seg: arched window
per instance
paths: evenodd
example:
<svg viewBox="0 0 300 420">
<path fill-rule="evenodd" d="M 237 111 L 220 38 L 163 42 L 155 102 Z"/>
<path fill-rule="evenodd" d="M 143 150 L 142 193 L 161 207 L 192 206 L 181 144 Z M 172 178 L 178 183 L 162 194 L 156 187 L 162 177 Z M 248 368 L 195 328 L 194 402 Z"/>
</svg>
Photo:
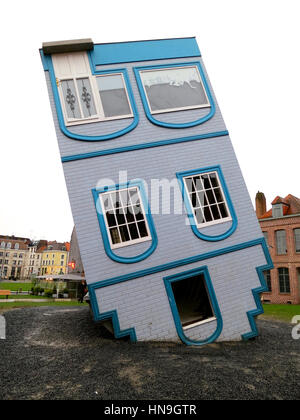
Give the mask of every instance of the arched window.
<svg viewBox="0 0 300 420">
<path fill-rule="evenodd" d="M 7 243 L 7 248 L 10 249 L 11 249 L 12 244 L 10 243 L 11 242 Z"/>
<path fill-rule="evenodd" d="M 5 242 L 3 242 L 5 241 L 1 242 L 1 248 L 5 248 Z"/>
<path fill-rule="evenodd" d="M 17 242 L 14 247 L 14 248 L 18 250 L 19 248 L 19 244 Z"/>
</svg>

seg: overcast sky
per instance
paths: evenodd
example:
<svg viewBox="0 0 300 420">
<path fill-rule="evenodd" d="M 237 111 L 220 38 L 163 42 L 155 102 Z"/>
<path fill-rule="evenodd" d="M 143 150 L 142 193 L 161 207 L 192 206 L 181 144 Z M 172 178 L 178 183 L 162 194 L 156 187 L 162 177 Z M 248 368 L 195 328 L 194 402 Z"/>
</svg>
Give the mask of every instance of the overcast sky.
<svg viewBox="0 0 300 420">
<path fill-rule="evenodd" d="M 70 239 L 73 222 L 58 149 L 44 76 L 38 50 L 44 41 L 84 38 L 91 37 L 95 43 L 148 39 L 196 36 L 212 84 L 235 149 L 252 201 L 258 190 L 265 192 L 268 204 L 276 195 L 284 196 L 290 193 L 300 197 L 298 172 L 299 154 L 300 87 L 299 80 L 300 70 L 299 51 L 300 29 L 300 0 L 231 0 L 192 0 L 184 2 L 176 0 L 124 1 L 65 0 L 44 2 L 28 0 L 2 2 L 1 7 L 1 136 L 0 163 L 1 172 L 0 234 L 5 234 L 64 241 Z"/>
</svg>

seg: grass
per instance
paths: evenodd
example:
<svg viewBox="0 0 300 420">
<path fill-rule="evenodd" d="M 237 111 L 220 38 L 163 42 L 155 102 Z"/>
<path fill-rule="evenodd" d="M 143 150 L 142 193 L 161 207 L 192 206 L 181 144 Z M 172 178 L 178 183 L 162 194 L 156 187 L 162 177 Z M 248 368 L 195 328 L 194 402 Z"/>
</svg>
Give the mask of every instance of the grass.
<svg viewBox="0 0 300 420">
<path fill-rule="evenodd" d="M 11 294 L 12 295 L 8 295 L 8 299 L 50 299 L 44 296 L 27 295 L 23 295 L 17 294 L 19 295 Z M 6 300 L 6 296 L 0 296 L 0 301 L 2 300 Z"/>
<path fill-rule="evenodd" d="M 32 282 L 28 283 L 12 282 L 13 283 L 1 282 L 0 283 L 0 290 L 4 290 L 17 291 L 20 289 L 21 289 L 24 291 L 30 291 L 33 286 Z"/>
<path fill-rule="evenodd" d="M 44 303 L 36 302 L 12 302 L 4 303 L 0 302 L 0 312 L 2 312 L 9 309 L 20 308 L 32 307 L 47 306 L 86 306 L 89 304 L 85 303 L 82 304 L 76 301 L 60 302 L 56 302 L 52 301 L 54 302 L 42 302 Z"/>
<path fill-rule="evenodd" d="M 264 304 L 263 306 L 264 310 L 264 314 L 262 316 L 263 318 L 267 318 L 277 320 L 288 322 L 291 322 L 292 318 L 296 315 L 300 315 L 300 305 L 294 305 L 272 304 Z"/>
</svg>

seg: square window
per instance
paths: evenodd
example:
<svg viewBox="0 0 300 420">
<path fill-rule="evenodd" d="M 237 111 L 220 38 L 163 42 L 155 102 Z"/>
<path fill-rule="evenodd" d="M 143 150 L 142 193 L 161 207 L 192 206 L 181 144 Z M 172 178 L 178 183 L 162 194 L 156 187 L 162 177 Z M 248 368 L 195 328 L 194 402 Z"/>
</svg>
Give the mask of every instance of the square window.
<svg viewBox="0 0 300 420">
<path fill-rule="evenodd" d="M 127 116 L 132 114 L 127 93 L 126 91 L 125 84 L 123 78 L 121 74 L 114 75 L 104 75 L 96 77 L 98 89 L 105 117 Z"/>
<path fill-rule="evenodd" d="M 131 187 L 129 188 L 100 194 L 100 202 L 103 210 L 106 210 L 108 201 L 113 207 L 108 211 L 103 211 L 105 225 L 109 232 L 109 239 L 112 248 L 117 248 L 142 242 L 152 239 L 150 233 L 140 195 L 139 188 L 135 187 Z"/>
<path fill-rule="evenodd" d="M 218 175 L 217 171 L 204 174 L 197 174 L 193 176 L 188 176 L 183 178 L 184 187 L 189 193 L 187 196 L 195 218 L 196 225 L 199 227 L 203 227 L 214 224 L 232 220 L 229 211 Z M 198 192 L 190 192 L 196 190 L 196 185 L 197 187 Z M 202 190 L 200 192 L 198 189 L 201 185 Z"/>
</svg>

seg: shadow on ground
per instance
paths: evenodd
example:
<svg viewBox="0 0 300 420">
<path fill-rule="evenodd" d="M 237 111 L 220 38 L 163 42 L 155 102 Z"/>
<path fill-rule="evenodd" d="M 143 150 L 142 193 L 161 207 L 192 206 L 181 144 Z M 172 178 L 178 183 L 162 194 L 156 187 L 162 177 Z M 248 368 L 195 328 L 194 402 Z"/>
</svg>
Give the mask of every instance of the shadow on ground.
<svg viewBox="0 0 300 420">
<path fill-rule="evenodd" d="M 5 313 L 7 324 L 7 340 L 0 340 L 0 399 L 128 399 L 132 400 L 141 399 L 184 399 L 300 399 L 300 340 L 293 340 L 291 336 L 292 325 L 271 321 L 259 320 L 260 335 L 255 341 L 247 342 L 214 344 L 201 348 L 171 343 L 142 343 L 132 344 L 126 340 L 115 340 L 103 327 L 92 323 L 88 307 L 39 307 L 13 310 Z"/>
</svg>

